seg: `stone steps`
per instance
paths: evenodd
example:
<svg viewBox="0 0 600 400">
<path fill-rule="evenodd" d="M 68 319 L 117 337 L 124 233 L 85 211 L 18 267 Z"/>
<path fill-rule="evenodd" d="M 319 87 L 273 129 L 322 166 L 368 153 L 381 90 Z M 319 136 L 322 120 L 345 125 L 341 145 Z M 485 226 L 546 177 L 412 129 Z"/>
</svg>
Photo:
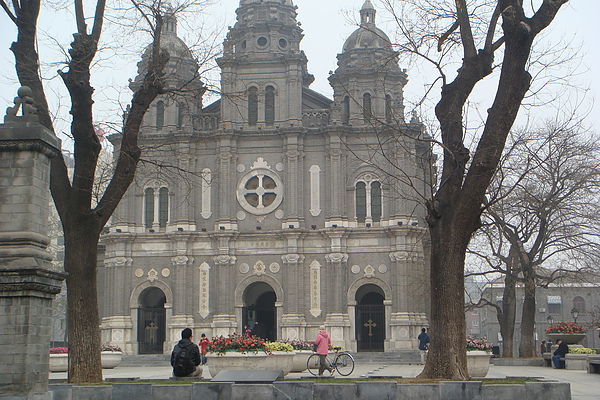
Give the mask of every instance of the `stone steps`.
<svg viewBox="0 0 600 400">
<path fill-rule="evenodd" d="M 357 363 L 367 363 L 390 364 L 416 364 L 420 363 L 420 352 L 417 350 L 400 350 L 402 351 L 380 352 L 362 352 L 352 353 Z"/>
<path fill-rule="evenodd" d="M 146 367 L 155 366 L 161 366 L 170 365 L 170 354 L 152 354 L 150 355 L 124 355 L 121 362 L 120 367 L 135 367 L 148 366 Z"/>
</svg>

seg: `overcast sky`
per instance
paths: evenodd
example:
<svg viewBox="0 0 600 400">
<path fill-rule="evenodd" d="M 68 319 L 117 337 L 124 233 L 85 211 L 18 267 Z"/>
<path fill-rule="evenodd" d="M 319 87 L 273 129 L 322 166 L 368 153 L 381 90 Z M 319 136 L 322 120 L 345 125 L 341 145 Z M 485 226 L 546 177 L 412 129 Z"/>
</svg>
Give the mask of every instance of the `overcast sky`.
<svg viewBox="0 0 600 400">
<path fill-rule="evenodd" d="M 345 39 L 356 27 L 355 23 L 364 0 L 293 0 L 298 7 L 298 19 L 305 33 L 301 46 L 309 60 L 309 71 L 316 79 L 311 88 L 331 97 L 331 91 L 327 79 L 329 72 L 336 69 L 336 56 L 341 50 Z M 561 10 L 556 20 L 552 23 L 549 40 L 565 40 L 574 49 L 579 49 L 581 60 L 576 69 L 577 75 L 570 79 L 571 84 L 582 89 L 589 87 L 590 91 L 584 97 L 581 91 L 563 92 L 554 104 L 564 101 L 571 103 L 582 102 L 582 109 L 591 110 L 587 122 L 596 128 L 600 123 L 600 108 L 595 99 L 600 90 L 598 71 L 600 56 L 596 43 L 600 35 L 600 25 L 597 21 L 600 11 L 600 0 L 571 0 Z M 125 89 L 128 78 L 135 78 L 138 57 L 134 56 L 143 50 L 143 43 L 132 42 L 109 33 L 102 39 L 128 45 L 129 51 L 111 50 L 103 53 L 103 58 L 94 72 L 94 83 L 97 93 L 95 114 L 99 121 L 118 120 L 119 106 L 114 97 L 126 102 L 131 94 Z M 41 18 L 40 51 L 45 63 L 59 62 L 65 59 L 58 49 L 56 42 L 67 46 L 74 27 L 72 17 L 63 11 L 56 12 L 44 9 Z M 14 70 L 14 60 L 9 48 L 16 35 L 14 26 L 2 12 L 0 16 L 0 103 L 0 109 L 10 105 L 18 87 Z M 239 0 L 222 0 L 205 11 L 204 24 L 222 26 L 217 42 L 221 44 L 227 27 L 235 23 L 235 8 L 239 5 Z M 46 64 L 45 71 L 54 94 L 49 94 L 55 109 L 68 110 L 66 93 L 54 72 L 61 66 Z M 423 92 L 423 83 L 428 78 L 424 71 L 408 69 L 409 81 L 405 96 L 409 101 L 418 99 Z M 201 24 L 201 19 L 179 25 L 179 36 L 191 42 L 195 41 L 200 30 L 193 24 Z M 385 24 L 385 15 L 377 0 L 371 0 L 378 10 L 379 26 L 393 38 L 393 27 Z M 551 115 L 556 112 L 551 104 L 538 112 L 544 115 Z M 68 130 L 67 122 L 57 122 L 58 130 Z M 47 39 L 48 35 L 56 39 L 51 41 Z M 484 102 L 492 97 L 486 94 Z M 121 53 L 119 58 L 113 53 Z M 116 61 L 126 58 L 126 62 Z"/>
</svg>

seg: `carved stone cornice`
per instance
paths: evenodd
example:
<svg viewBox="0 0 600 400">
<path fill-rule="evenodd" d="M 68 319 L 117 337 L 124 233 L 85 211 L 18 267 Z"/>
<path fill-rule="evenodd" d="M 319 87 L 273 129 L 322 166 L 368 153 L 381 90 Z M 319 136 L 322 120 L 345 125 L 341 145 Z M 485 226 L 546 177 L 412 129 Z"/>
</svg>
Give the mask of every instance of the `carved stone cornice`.
<svg viewBox="0 0 600 400">
<path fill-rule="evenodd" d="M 329 262 L 335 263 L 346 262 L 348 259 L 348 254 L 346 253 L 334 252 L 336 253 L 330 253 L 325 255 L 326 260 Z"/>
</svg>

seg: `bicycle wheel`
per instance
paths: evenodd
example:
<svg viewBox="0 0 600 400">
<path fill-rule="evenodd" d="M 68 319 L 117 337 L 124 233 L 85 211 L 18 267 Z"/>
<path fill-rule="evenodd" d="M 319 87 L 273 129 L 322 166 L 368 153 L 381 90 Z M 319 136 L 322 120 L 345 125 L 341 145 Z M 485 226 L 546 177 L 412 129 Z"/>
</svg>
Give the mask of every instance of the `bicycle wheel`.
<svg viewBox="0 0 600 400">
<path fill-rule="evenodd" d="M 335 361 L 335 365 L 337 370 L 340 375 L 344 376 L 348 376 L 353 372 L 354 368 L 354 359 L 350 354 L 346 353 L 341 353 L 336 357 Z"/>
<path fill-rule="evenodd" d="M 319 355 L 317 354 L 313 354 L 308 358 L 307 363 L 307 368 L 310 373 L 314 376 L 318 375 L 318 371 L 320 363 Z"/>
</svg>

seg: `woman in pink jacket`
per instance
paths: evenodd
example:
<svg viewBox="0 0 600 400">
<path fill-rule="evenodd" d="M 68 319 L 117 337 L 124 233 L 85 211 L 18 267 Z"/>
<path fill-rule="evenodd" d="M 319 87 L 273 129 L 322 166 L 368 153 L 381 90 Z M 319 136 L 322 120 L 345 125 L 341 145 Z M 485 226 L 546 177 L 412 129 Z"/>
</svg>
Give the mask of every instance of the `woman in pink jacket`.
<svg viewBox="0 0 600 400">
<path fill-rule="evenodd" d="M 329 371 L 332 376 L 333 374 L 333 367 L 332 369 L 326 359 L 331 341 L 329 335 L 325 330 L 325 326 L 321 325 L 319 328 L 320 331 L 315 340 L 315 343 L 317 347 L 316 352 L 319 355 L 320 363 L 318 376 L 322 376 L 325 369 Z"/>
</svg>

